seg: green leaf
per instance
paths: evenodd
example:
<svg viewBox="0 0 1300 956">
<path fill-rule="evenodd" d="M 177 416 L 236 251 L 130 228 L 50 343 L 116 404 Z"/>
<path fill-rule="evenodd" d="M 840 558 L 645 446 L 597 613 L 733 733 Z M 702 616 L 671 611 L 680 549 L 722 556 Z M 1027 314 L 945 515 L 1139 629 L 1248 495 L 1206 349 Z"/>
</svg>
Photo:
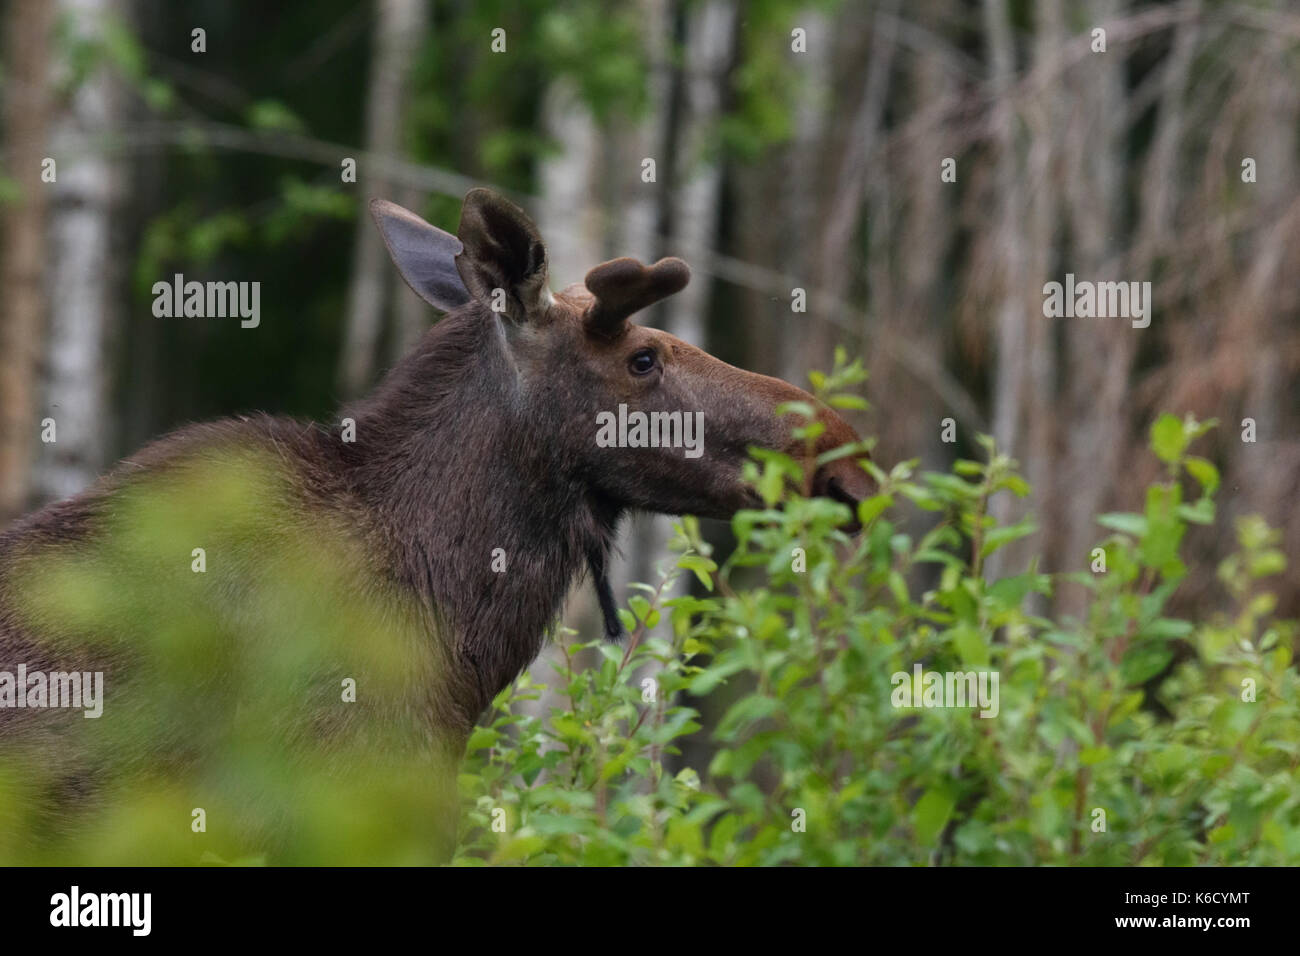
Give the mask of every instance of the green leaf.
<svg viewBox="0 0 1300 956">
<path fill-rule="evenodd" d="M 1027 517 L 1015 524 L 994 528 L 987 533 L 981 547 L 981 556 L 988 556 L 1003 546 L 1011 542 L 1030 535 L 1038 531 L 1037 526 L 1032 518 Z"/>
<path fill-rule="evenodd" d="M 826 427 L 823 422 L 814 420 L 803 426 L 799 426 L 792 429 L 792 433 L 793 437 L 804 442 L 810 446 L 825 432 Z"/>
<path fill-rule="evenodd" d="M 910 602 L 910 597 L 906 583 L 901 574 L 896 570 L 890 570 L 887 580 L 889 589 L 900 607 L 906 607 Z"/>
<path fill-rule="evenodd" d="M 986 593 L 987 597 L 1003 609 L 1019 608 L 1028 594 L 1034 592 L 1050 595 L 1052 591 L 1052 579 L 1047 575 L 1032 573 L 1028 573 L 1018 576 L 1001 579 L 988 587 Z"/>
<path fill-rule="evenodd" d="M 1144 636 L 1165 640 L 1183 638 L 1189 636 L 1194 630 L 1193 624 L 1188 621 L 1169 618 L 1160 618 L 1143 628 Z"/>
<path fill-rule="evenodd" d="M 1146 566 L 1163 571 L 1175 561 L 1186 526 L 1180 522 L 1177 513 L 1181 491 L 1177 484 L 1169 485 L 1154 485 L 1148 488 L 1146 509 L 1147 533 L 1142 540 L 1140 548 L 1140 558 Z"/>
<path fill-rule="evenodd" d="M 1082 766 L 1091 766 L 1101 762 L 1107 759 L 1111 756 L 1111 748 L 1104 746 L 1082 748 L 1079 754 L 1079 761 Z"/>
<path fill-rule="evenodd" d="M 1258 578 L 1280 573 L 1286 569 L 1287 563 L 1284 553 L 1275 549 L 1269 549 L 1250 556 L 1248 563 L 1248 572 L 1252 578 Z"/>
<path fill-rule="evenodd" d="M 928 848 L 935 843 L 950 818 L 955 805 L 954 797 L 945 789 L 931 788 L 918 801 L 913 812 L 913 823 L 918 844 Z"/>
<path fill-rule="evenodd" d="M 1130 513 L 1108 513 L 1097 517 L 1097 523 L 1104 527 L 1140 538 L 1146 535 L 1148 530 L 1147 519 L 1141 515 Z"/>
<path fill-rule="evenodd" d="M 729 850 L 740 828 L 740 819 L 734 814 L 728 814 L 719 819 L 714 825 L 710 834 L 709 845 L 710 855 L 715 862 L 723 862 L 726 858 Z"/>
<path fill-rule="evenodd" d="M 1159 459 L 1165 463 L 1172 464 L 1178 461 L 1187 447 L 1188 437 L 1182 421 L 1172 414 L 1166 413 L 1161 415 L 1151 427 L 1151 447 Z"/>
<path fill-rule="evenodd" d="M 1215 516 L 1215 508 L 1213 500 L 1208 497 L 1202 497 L 1193 504 L 1189 505 L 1180 505 L 1176 511 L 1177 516 L 1183 520 L 1192 523 L 1204 525 L 1213 524 Z"/>
<path fill-rule="evenodd" d="M 274 100 L 259 100 L 246 110 L 248 125 L 254 129 L 302 132 L 305 128 L 303 123 L 284 103 Z"/>
<path fill-rule="evenodd" d="M 758 483 L 758 491 L 766 505 L 772 506 L 780 499 L 784 489 L 785 479 L 784 472 L 772 462 L 767 462 Z"/>
<path fill-rule="evenodd" d="M 1031 488 L 1027 481 L 1020 476 L 1012 474 L 1006 476 L 1001 480 L 1000 485 L 1008 489 L 1018 498 L 1024 498 L 1030 493 Z"/>
<path fill-rule="evenodd" d="M 1143 643 L 1130 648 L 1125 654 L 1120 666 L 1120 675 L 1126 684 L 1134 685 L 1143 683 L 1162 671 L 1173 658 L 1174 651 L 1159 643 Z"/>
<path fill-rule="evenodd" d="M 921 509 L 929 511 L 942 511 L 945 506 L 942 499 L 918 487 L 911 485 L 904 485 L 898 489 L 901 493 Z"/>
<path fill-rule="evenodd" d="M 1220 482 L 1219 472 L 1215 465 L 1203 458 L 1190 455 L 1185 461 L 1185 465 L 1188 471 L 1200 484 L 1205 495 L 1212 495 L 1219 486 Z"/>
<path fill-rule="evenodd" d="M 487 727 L 480 726 L 475 728 L 471 735 L 466 747 L 467 754 L 471 754 L 494 745 L 501 736 L 499 732 Z"/>
<path fill-rule="evenodd" d="M 990 657 L 989 647 L 980 631 L 970 625 L 965 625 L 955 628 L 952 632 L 952 640 L 962 659 L 964 665 L 976 667 L 984 667 L 988 665 Z"/>
<path fill-rule="evenodd" d="M 713 591 L 712 573 L 716 571 L 718 566 L 712 559 L 696 554 L 685 554 L 678 559 L 677 565 L 686 570 L 692 571 L 706 589 Z"/>
<path fill-rule="evenodd" d="M 795 400 L 778 404 L 775 410 L 775 414 L 779 416 L 789 414 L 796 414 L 806 419 L 813 419 L 817 416 L 815 410 L 811 404 L 807 402 Z"/>
<path fill-rule="evenodd" d="M 646 621 L 651 608 L 650 602 L 644 597 L 640 595 L 634 595 L 628 599 L 628 606 L 638 621 L 642 622 Z"/>
<path fill-rule="evenodd" d="M 880 494 L 865 499 L 858 503 L 858 520 L 865 527 L 869 526 L 877 517 L 894 504 L 892 496 L 887 494 Z"/>
</svg>

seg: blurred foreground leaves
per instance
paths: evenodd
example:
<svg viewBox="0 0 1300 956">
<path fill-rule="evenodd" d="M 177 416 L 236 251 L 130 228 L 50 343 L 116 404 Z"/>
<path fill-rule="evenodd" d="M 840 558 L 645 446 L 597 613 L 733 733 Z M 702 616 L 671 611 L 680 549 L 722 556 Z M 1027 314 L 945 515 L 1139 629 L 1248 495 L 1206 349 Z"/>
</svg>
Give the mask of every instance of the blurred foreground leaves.
<svg viewBox="0 0 1300 956">
<path fill-rule="evenodd" d="M 6 863 L 83 864 L 239 862 L 415 864 L 439 861 L 450 849 L 446 824 L 455 814 L 450 774 L 413 716 L 435 683 L 417 616 L 370 581 L 356 544 L 322 515 L 303 512 L 269 456 L 227 449 L 131 483 L 93 519 L 100 531 L 91 546 L 46 548 L 28 558 L 19 571 L 27 619 L 42 636 L 39 654 L 58 669 L 105 670 L 104 716 L 86 720 L 80 711 L 29 712 L 28 732 L 0 738 L 0 860 Z M 205 832 L 192 829 L 196 807 L 205 814 Z M 347 700 L 346 681 L 355 681 L 355 702 Z"/>
</svg>

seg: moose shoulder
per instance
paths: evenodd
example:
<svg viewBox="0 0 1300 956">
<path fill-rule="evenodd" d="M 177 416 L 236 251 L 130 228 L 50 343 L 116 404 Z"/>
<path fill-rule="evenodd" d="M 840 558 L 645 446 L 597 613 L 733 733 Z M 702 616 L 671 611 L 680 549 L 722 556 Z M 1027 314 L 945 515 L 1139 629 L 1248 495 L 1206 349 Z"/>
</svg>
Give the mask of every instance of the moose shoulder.
<svg viewBox="0 0 1300 956">
<path fill-rule="evenodd" d="M 668 258 L 650 266 L 622 258 L 594 267 L 582 283 L 551 293 L 544 243 L 523 211 L 488 190 L 473 190 L 465 199 L 458 234 L 452 237 L 392 203 L 373 201 L 370 208 L 399 272 L 416 293 L 446 314 L 365 399 L 345 409 L 329 428 L 266 416 L 192 426 L 148 446 L 85 493 L 25 518 L 0 535 L 0 670 L 104 670 L 104 720 L 113 718 L 115 692 L 171 632 L 171 620 L 204 610 L 222 638 L 212 647 L 276 647 L 310 627 L 350 629 L 339 655 L 362 654 L 368 641 L 392 643 L 397 669 L 354 661 L 361 673 L 382 675 L 358 684 L 356 711 L 400 727 L 401 746 L 430 759 L 443 831 L 455 832 L 454 767 L 482 709 L 537 655 L 575 578 L 592 574 L 611 637 L 619 632 L 604 568 L 621 517 L 631 509 L 725 518 L 756 501 L 740 474 L 751 445 L 806 456 L 777 406 L 812 396 L 782 381 L 735 368 L 672 336 L 628 321 L 634 313 L 683 288 L 690 276 L 685 262 Z M 63 756 L 47 764 L 52 797 L 71 812 L 103 782 L 61 742 L 82 731 L 76 719 L 0 706 L 0 747 L 24 739 Z M 335 716 L 339 697 L 303 686 L 261 730 L 291 752 L 309 736 L 330 736 L 355 718 Z M 41 590 L 50 568 L 67 566 L 109 585 L 110 600 L 73 612 Z M 813 490 L 851 505 L 868 493 L 868 477 L 854 459 L 842 456 L 815 472 Z M 655 441 L 597 441 L 598 429 L 612 416 L 641 416 L 664 425 Z M 834 411 L 817 406 L 824 428 L 814 455 L 858 439 Z M 173 730 L 119 745 L 147 762 Z M 308 671 L 331 689 L 340 685 L 330 652 L 319 654 Z M 124 605 L 139 609 L 132 637 L 119 612 Z M 671 438 L 698 422 L 689 449 Z"/>
</svg>

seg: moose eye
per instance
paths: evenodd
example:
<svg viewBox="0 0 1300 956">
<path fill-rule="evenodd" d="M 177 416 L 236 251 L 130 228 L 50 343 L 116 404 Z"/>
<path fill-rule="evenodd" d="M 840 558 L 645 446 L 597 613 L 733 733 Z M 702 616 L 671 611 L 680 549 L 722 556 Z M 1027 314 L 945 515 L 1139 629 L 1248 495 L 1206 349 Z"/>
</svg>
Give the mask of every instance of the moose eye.
<svg viewBox="0 0 1300 956">
<path fill-rule="evenodd" d="M 656 353 L 651 348 L 645 348 L 637 351 L 629 358 L 629 370 L 636 375 L 645 375 L 653 371 L 657 363 Z"/>
</svg>

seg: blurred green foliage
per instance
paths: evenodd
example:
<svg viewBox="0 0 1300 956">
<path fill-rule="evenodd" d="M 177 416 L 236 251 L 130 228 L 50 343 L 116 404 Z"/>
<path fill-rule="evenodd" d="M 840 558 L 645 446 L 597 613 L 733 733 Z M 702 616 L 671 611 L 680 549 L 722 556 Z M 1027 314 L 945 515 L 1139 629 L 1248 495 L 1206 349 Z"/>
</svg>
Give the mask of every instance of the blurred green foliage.
<svg viewBox="0 0 1300 956">
<path fill-rule="evenodd" d="M 453 771 L 410 715 L 436 687 L 419 613 L 366 576 L 367 560 L 327 516 L 304 513 L 271 456 L 230 446 L 128 485 L 100 515 L 101 532 L 90 546 L 49 548 L 27 555 L 14 574 L 26 620 L 60 670 L 105 671 L 103 714 L 88 720 L 80 710 L 42 711 L 21 734 L 0 736 L 0 864 L 188 864 L 228 862 L 428 864 L 446 858 L 455 811 Z"/>
</svg>

